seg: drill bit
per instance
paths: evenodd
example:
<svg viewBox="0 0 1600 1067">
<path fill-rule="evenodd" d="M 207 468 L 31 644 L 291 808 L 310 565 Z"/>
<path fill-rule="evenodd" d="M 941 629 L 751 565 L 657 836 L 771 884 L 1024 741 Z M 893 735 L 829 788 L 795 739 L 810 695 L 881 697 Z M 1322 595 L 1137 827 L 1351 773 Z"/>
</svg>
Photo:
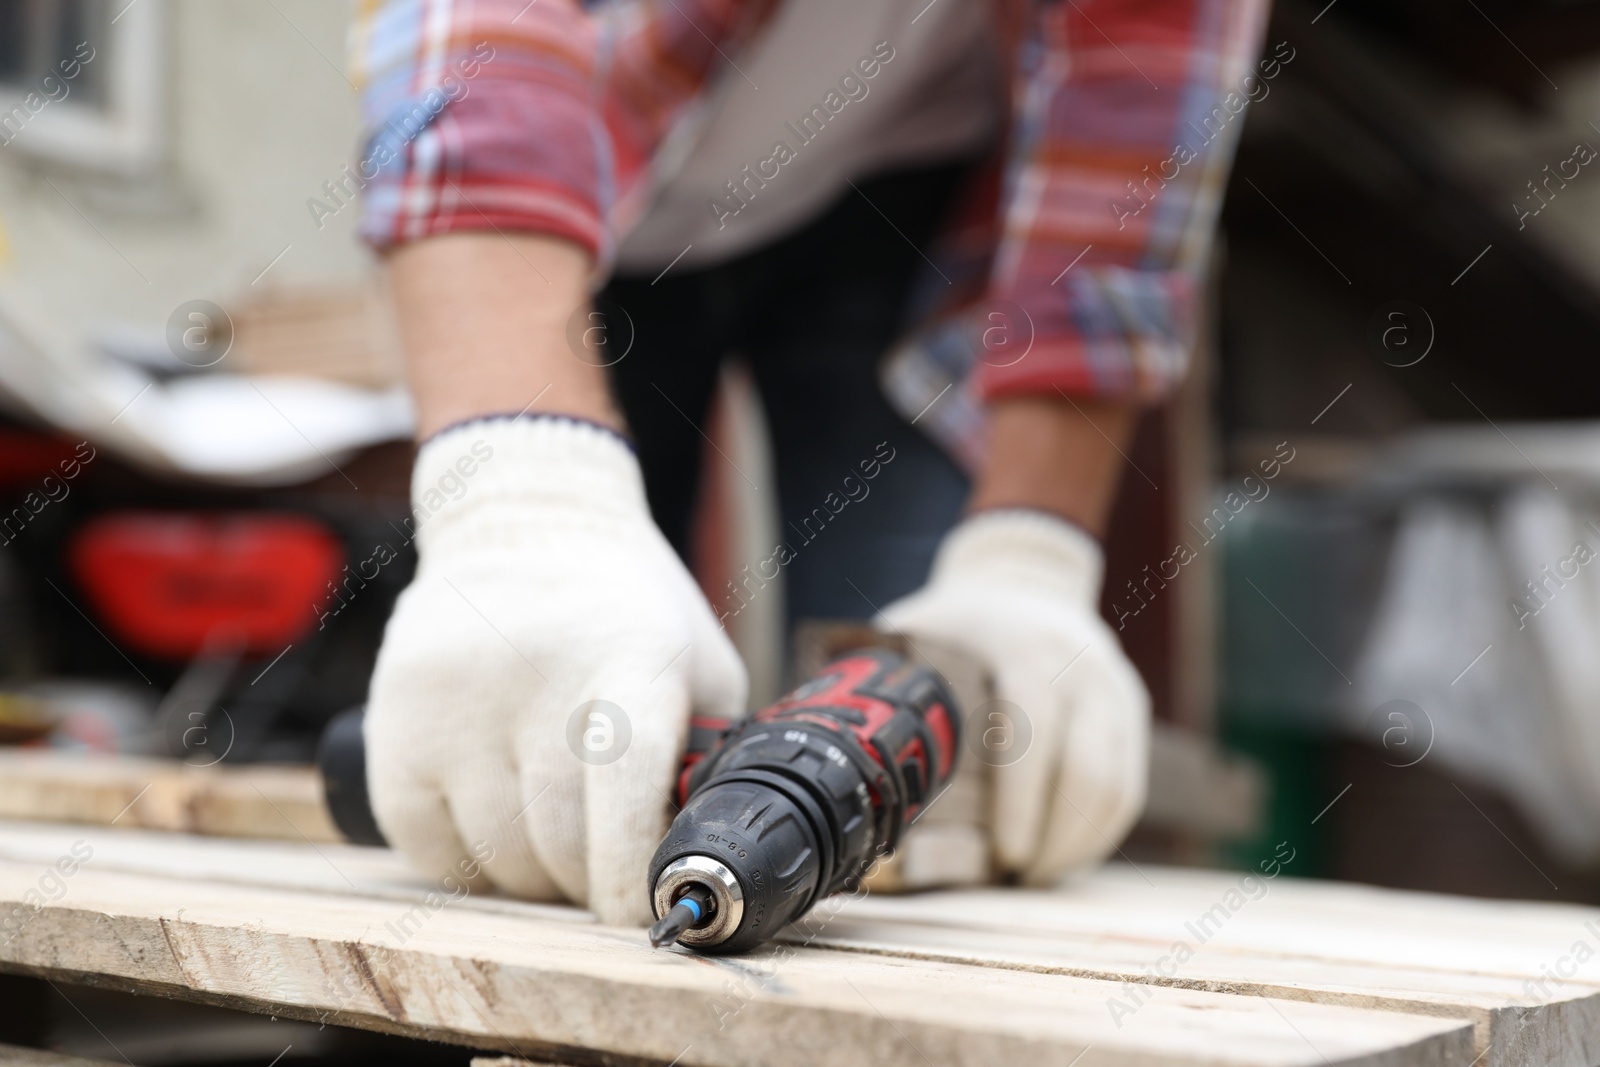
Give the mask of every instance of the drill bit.
<svg viewBox="0 0 1600 1067">
<path fill-rule="evenodd" d="M 653 947 L 659 948 L 675 942 L 686 932 L 707 917 L 711 907 L 711 893 L 701 886 L 693 886 L 681 897 L 675 905 L 650 928 L 647 935 Z"/>
</svg>

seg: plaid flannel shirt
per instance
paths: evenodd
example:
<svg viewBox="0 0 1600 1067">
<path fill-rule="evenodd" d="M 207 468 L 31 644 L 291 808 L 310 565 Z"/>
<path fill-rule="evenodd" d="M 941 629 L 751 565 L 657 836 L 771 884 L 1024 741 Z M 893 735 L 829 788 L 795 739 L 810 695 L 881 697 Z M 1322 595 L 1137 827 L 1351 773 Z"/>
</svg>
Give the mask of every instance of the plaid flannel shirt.
<svg viewBox="0 0 1600 1067">
<path fill-rule="evenodd" d="M 885 359 L 881 374 L 890 399 L 972 469 L 984 454 L 983 400 L 1032 392 L 1154 401 L 1182 379 L 1195 333 L 1197 292 L 1245 107 L 1290 52 L 1255 64 L 1269 0 L 984 0 L 991 8 L 1010 89 L 1011 122 L 986 178 L 929 254 L 932 265 L 919 289 L 919 327 Z M 728 75 L 726 59 L 757 33 L 780 0 L 624 0 L 587 9 L 570 0 L 366 0 L 351 34 L 368 130 L 360 171 L 367 183 L 361 232 L 379 250 L 431 235 L 468 230 L 531 231 L 566 237 L 590 249 L 602 267 L 643 207 L 659 147 L 704 121 L 703 95 L 711 79 Z"/>
</svg>

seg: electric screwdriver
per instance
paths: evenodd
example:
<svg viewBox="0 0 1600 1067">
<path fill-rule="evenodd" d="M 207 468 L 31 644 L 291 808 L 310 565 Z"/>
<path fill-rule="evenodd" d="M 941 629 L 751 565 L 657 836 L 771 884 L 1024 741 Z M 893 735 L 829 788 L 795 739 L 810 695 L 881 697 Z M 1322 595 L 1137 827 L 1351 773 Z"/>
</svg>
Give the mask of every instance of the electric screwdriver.
<svg viewBox="0 0 1600 1067">
<path fill-rule="evenodd" d="M 718 735 L 693 722 L 689 750 L 677 789 L 681 809 L 651 862 L 648 881 L 656 922 L 649 939 L 658 947 L 677 941 L 701 951 L 736 952 L 759 945 L 826 895 L 855 887 L 876 859 L 894 849 L 905 829 L 950 780 L 959 748 L 959 717 L 948 689 L 936 673 L 882 649 L 846 653 L 788 696 Z"/>
<path fill-rule="evenodd" d="M 829 894 L 854 888 L 878 858 L 891 852 L 908 826 L 950 781 L 959 749 L 960 718 L 950 692 L 937 674 L 886 650 L 866 649 L 839 656 L 808 682 L 752 717 L 729 724 L 722 720 L 691 719 L 689 744 L 676 789 L 679 812 L 649 865 L 647 888 L 656 919 L 649 938 L 658 948 L 676 942 L 703 952 L 738 952 L 757 946 Z M 367 798 L 361 708 L 337 716 L 324 732 L 318 755 L 330 812 L 337 827 L 354 843 L 384 845 Z"/>
</svg>

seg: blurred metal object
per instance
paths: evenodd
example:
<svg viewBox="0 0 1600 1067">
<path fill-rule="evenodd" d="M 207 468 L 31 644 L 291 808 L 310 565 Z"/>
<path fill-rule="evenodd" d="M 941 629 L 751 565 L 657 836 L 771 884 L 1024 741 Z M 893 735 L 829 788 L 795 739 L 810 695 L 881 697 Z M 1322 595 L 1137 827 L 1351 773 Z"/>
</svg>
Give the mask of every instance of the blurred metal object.
<svg viewBox="0 0 1600 1067">
<path fill-rule="evenodd" d="M 200 652 L 189 664 L 162 700 L 157 712 L 157 725 L 166 753 L 185 759 L 194 754 L 197 729 L 202 745 L 206 742 L 207 724 L 213 710 L 229 686 L 243 652 L 241 641 L 231 632 L 220 628 L 214 632 Z"/>
</svg>

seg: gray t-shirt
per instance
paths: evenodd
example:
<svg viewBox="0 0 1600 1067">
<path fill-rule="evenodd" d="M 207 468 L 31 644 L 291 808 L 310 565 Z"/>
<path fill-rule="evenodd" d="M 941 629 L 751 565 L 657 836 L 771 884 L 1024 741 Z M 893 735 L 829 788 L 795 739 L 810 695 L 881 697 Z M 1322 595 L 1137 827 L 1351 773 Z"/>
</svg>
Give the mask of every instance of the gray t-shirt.
<svg viewBox="0 0 1600 1067">
<path fill-rule="evenodd" d="M 706 102 L 702 120 L 670 140 L 658 161 L 646 215 L 619 248 L 618 267 L 630 271 L 659 270 L 676 259 L 683 266 L 707 266 L 742 254 L 802 226 L 849 189 L 848 182 L 891 167 L 946 162 L 976 153 L 997 134 L 1003 107 L 994 40 L 981 0 L 789 0 L 753 45 L 736 56 Z"/>
</svg>

